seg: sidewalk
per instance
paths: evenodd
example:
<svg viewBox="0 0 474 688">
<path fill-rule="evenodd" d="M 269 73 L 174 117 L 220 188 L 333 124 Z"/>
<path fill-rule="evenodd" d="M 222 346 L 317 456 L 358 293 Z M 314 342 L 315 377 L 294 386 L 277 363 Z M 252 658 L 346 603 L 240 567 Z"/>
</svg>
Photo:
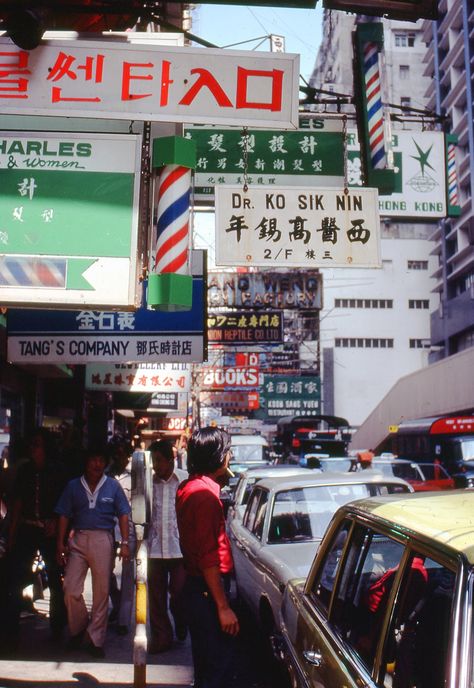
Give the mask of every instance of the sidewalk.
<svg viewBox="0 0 474 688">
<path fill-rule="evenodd" d="M 108 688 L 130 688 L 133 684 L 134 671 L 133 662 L 133 629 L 125 636 L 119 636 L 113 626 L 109 628 L 105 646 L 106 658 L 98 660 L 92 659 L 88 653 L 82 650 L 71 651 L 65 647 L 67 631 L 64 635 L 64 641 L 51 640 L 47 615 L 48 603 L 46 592 L 45 599 L 35 602 L 36 614 L 24 615 L 21 622 L 21 644 L 18 652 L 10 658 L 0 658 L 0 688 L 88 688 L 99 685 Z M 192 682 L 193 672 L 189 637 L 184 643 L 176 642 L 170 651 L 157 655 L 149 655 L 147 666 L 147 685 L 153 688 L 187 688 Z"/>
</svg>

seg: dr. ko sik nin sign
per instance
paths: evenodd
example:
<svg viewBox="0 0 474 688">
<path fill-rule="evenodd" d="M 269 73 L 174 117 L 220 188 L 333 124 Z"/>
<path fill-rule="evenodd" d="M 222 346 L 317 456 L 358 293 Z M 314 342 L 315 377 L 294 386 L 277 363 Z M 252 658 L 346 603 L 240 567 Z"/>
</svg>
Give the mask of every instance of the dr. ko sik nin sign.
<svg viewBox="0 0 474 688">
<path fill-rule="evenodd" d="M 240 266 L 249 265 L 271 267 L 380 267 L 380 236 L 377 189 L 350 190 L 329 188 L 261 187 L 251 187 L 246 191 L 237 186 L 215 186 L 216 210 L 216 264 L 224 266 Z"/>
</svg>

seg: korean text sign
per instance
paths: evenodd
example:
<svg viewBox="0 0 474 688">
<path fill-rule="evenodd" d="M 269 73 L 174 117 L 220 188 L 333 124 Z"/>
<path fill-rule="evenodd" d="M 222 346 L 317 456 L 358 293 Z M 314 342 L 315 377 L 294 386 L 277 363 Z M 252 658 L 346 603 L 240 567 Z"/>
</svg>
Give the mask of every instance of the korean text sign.
<svg viewBox="0 0 474 688">
<path fill-rule="evenodd" d="M 120 135 L 41 132 L 3 132 L 0 136 L 0 298 L 3 303 L 61 305 L 69 307 L 88 305 L 116 307 L 136 306 L 138 280 L 137 275 L 138 208 L 139 198 L 141 137 L 134 135 Z"/>
<path fill-rule="evenodd" d="M 216 208 L 216 264 L 224 266 L 309 267 L 380 267 L 380 234 L 377 189 L 348 190 L 331 188 L 251 187 L 245 192 L 242 187 L 221 185 L 215 188 Z"/>
<path fill-rule="evenodd" d="M 141 45 L 114 40 L 88 41 L 47 40 L 33 51 L 21 50 L 6 37 L 0 40 L 0 100 L 2 113 L 11 113 L 166 121 L 213 123 L 219 122 L 241 126 L 247 123 L 261 127 L 296 128 L 298 119 L 299 56 L 289 54 Z"/>
</svg>

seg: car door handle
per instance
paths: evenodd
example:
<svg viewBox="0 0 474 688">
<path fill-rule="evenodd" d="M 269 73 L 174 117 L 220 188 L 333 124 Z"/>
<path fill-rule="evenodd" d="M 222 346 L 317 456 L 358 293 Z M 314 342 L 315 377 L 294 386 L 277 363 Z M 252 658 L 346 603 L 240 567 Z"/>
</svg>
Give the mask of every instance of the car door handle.
<svg viewBox="0 0 474 688">
<path fill-rule="evenodd" d="M 321 666 L 323 662 L 323 658 L 321 652 L 312 650 L 303 651 L 303 655 L 306 661 L 310 664 L 317 667 Z"/>
<path fill-rule="evenodd" d="M 236 547 L 240 550 L 243 551 L 246 549 L 244 545 L 242 545 L 236 538 L 235 543 Z"/>
</svg>

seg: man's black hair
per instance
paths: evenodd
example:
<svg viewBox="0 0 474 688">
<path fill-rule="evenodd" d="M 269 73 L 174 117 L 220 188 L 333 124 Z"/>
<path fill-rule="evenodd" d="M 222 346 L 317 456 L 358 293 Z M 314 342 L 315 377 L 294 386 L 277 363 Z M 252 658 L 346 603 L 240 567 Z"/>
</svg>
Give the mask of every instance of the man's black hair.
<svg viewBox="0 0 474 688">
<path fill-rule="evenodd" d="M 206 475 L 212 473 L 220 468 L 224 463 L 226 456 L 230 449 L 231 443 L 230 435 L 225 431 L 215 427 L 207 427 L 194 431 L 188 443 L 187 469 L 189 473 L 200 474 Z"/>
<path fill-rule="evenodd" d="M 158 451 L 169 461 L 174 460 L 174 456 L 173 445 L 171 441 L 166 439 L 160 439 L 152 442 L 148 448 L 150 452 L 154 452 Z"/>
</svg>

